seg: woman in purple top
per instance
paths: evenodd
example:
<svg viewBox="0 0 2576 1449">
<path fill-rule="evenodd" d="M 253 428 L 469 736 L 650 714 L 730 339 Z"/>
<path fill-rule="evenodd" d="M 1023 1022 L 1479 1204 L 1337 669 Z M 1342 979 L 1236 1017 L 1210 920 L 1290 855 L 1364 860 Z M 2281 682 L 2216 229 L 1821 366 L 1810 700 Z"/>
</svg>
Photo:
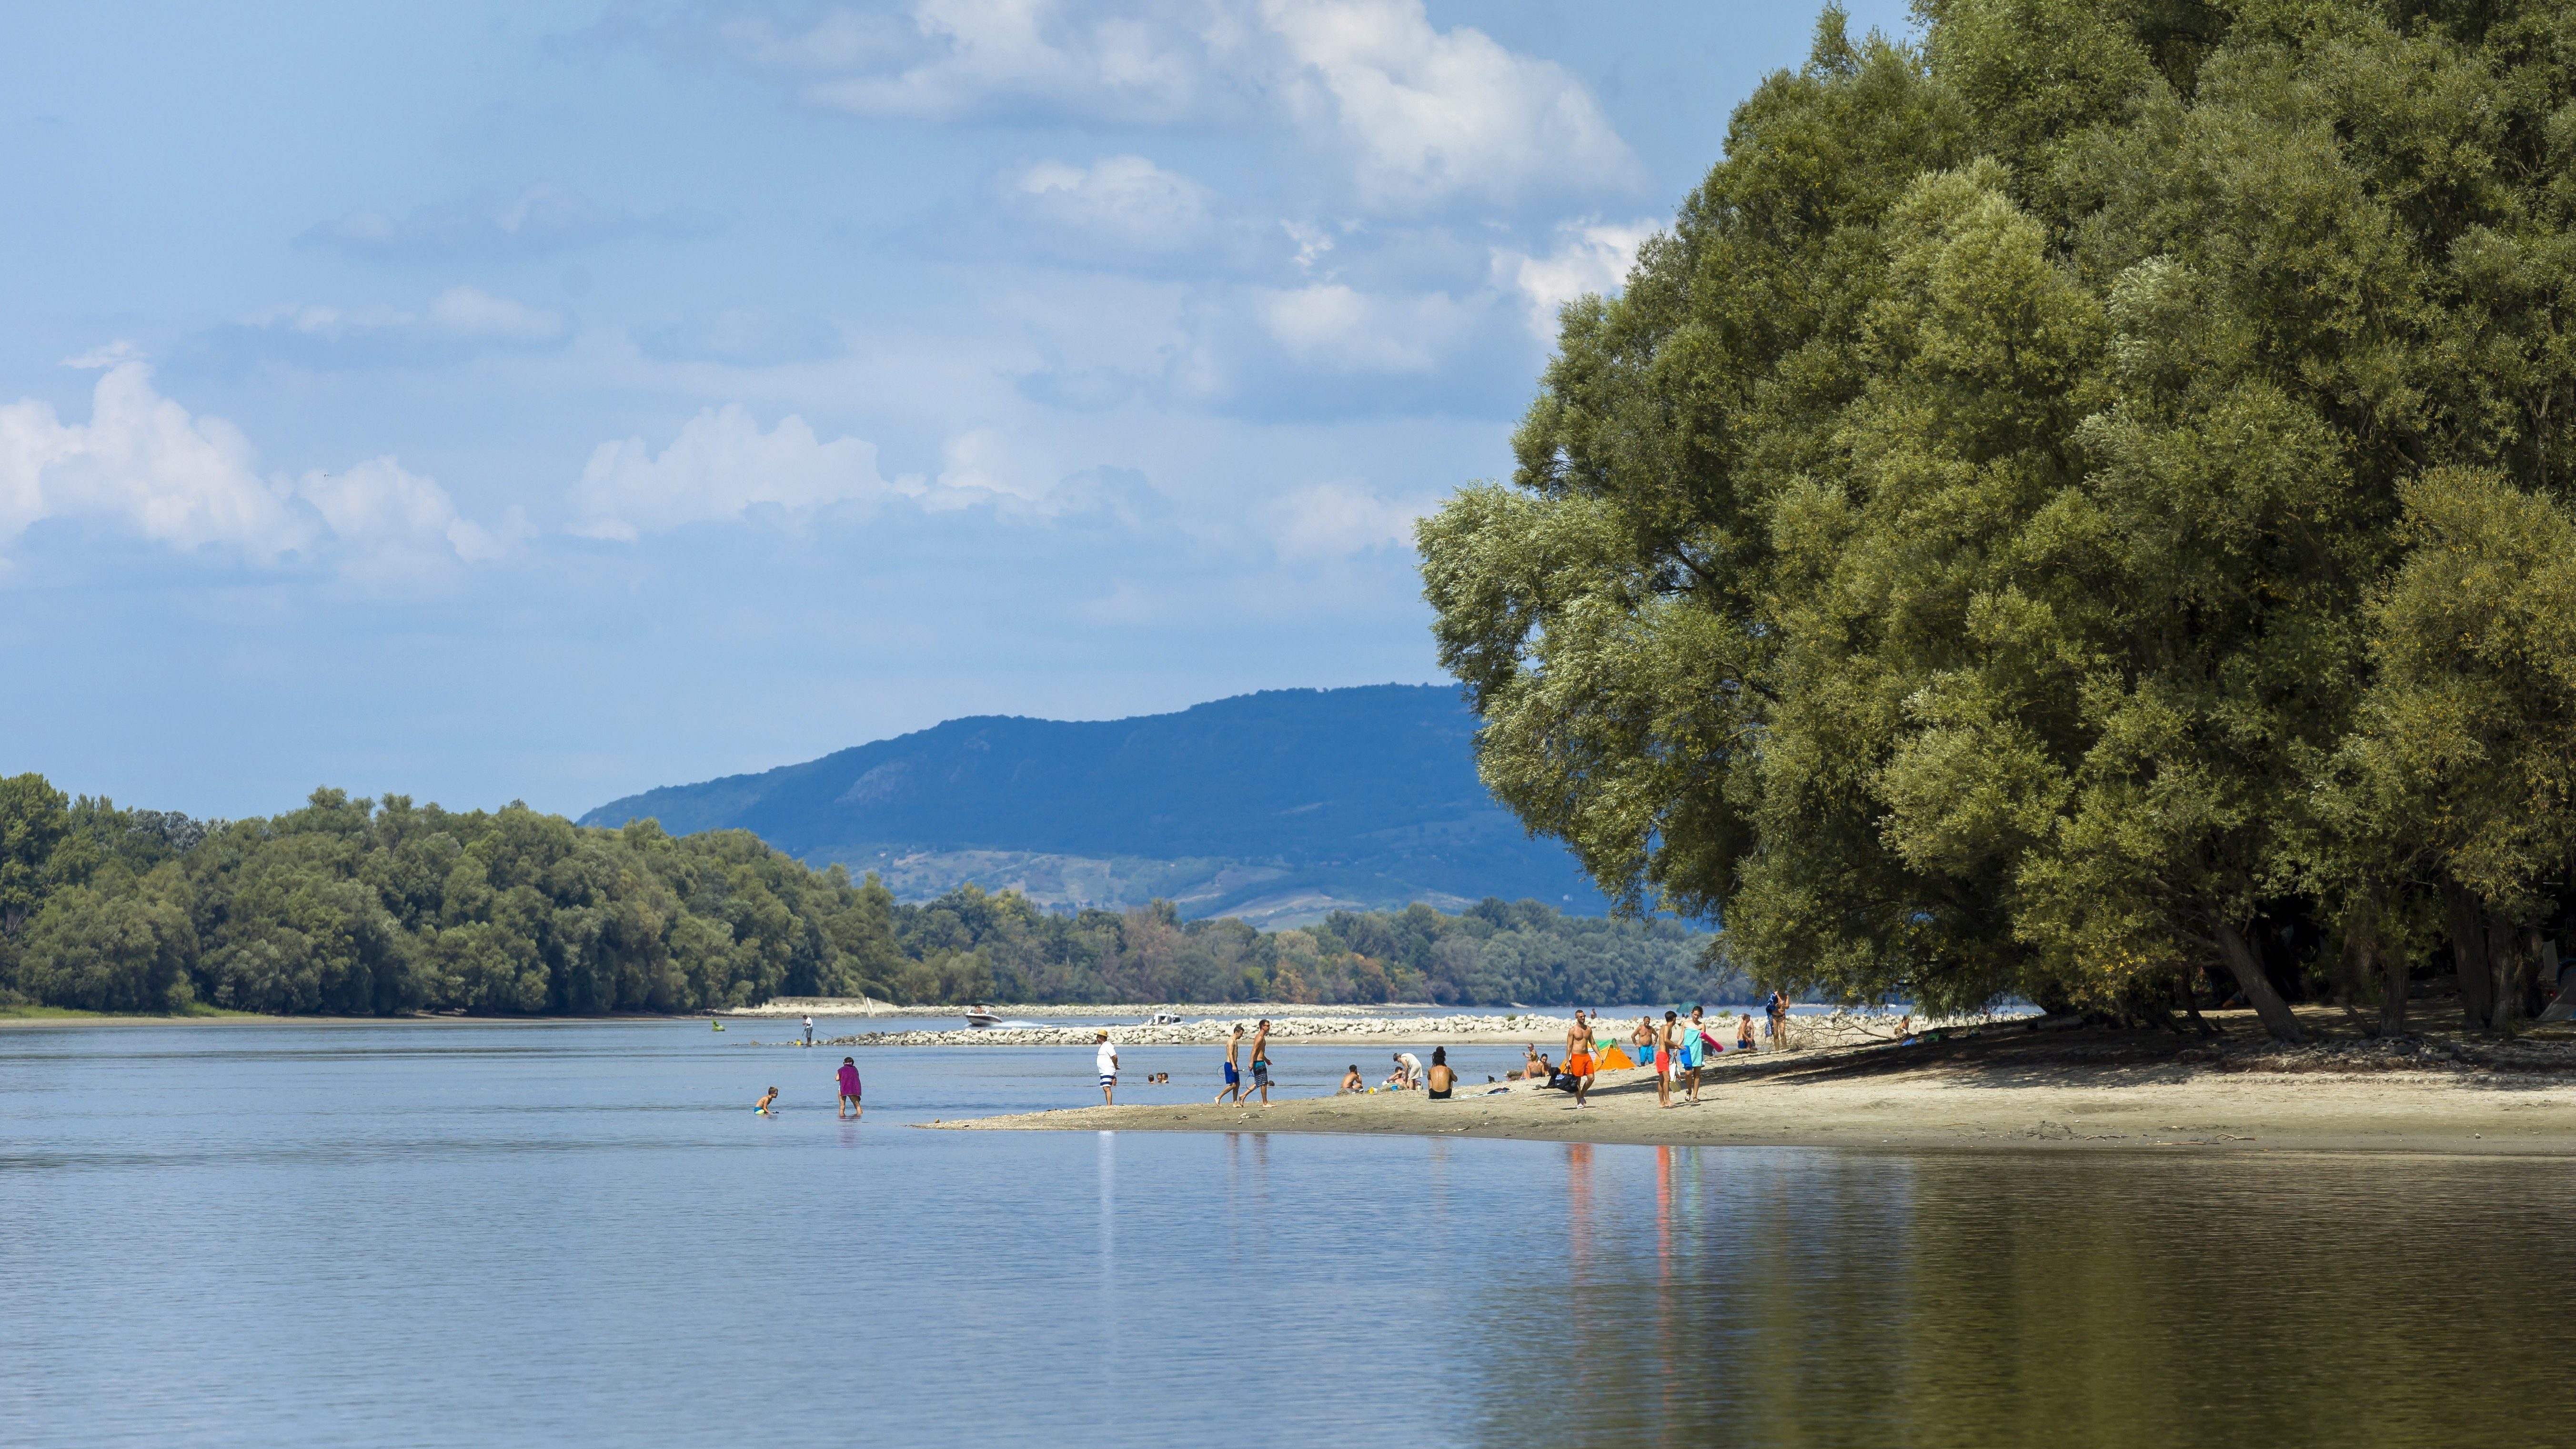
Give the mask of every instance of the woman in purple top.
<svg viewBox="0 0 2576 1449">
<path fill-rule="evenodd" d="M 863 1117 L 861 1098 L 861 1080 L 853 1058 L 845 1056 L 837 1074 L 842 1118 Z"/>
</svg>

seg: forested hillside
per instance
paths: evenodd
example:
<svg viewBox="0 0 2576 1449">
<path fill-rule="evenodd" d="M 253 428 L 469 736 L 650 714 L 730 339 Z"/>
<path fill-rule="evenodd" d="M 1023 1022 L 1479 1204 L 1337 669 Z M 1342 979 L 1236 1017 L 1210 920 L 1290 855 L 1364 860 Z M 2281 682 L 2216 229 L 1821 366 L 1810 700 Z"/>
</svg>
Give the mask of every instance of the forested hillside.
<svg viewBox="0 0 2576 1449">
<path fill-rule="evenodd" d="M 1474 720 L 1452 688 L 1389 685 L 1342 689 L 1264 691 L 1161 715 L 1082 723 L 1011 717 L 970 717 L 766 772 L 648 791 L 592 810 L 581 823 L 611 827 L 650 817 L 675 834 L 739 827 L 812 863 L 881 871 L 913 897 L 970 879 L 991 889 L 1009 882 L 1044 900 L 1073 905 L 1141 904 L 1150 895 L 1174 899 L 1186 917 L 1250 913 L 1260 918 L 1315 919 L 1336 906 L 1397 908 L 1416 899 L 1461 907 L 1489 894 L 1536 897 L 1576 913 L 1599 914 L 1605 903 L 1561 844 L 1532 838 L 1481 786 L 1474 766 Z"/>
<path fill-rule="evenodd" d="M 0 781 L 0 999 L 103 1010 L 160 1011 L 204 1006 L 278 1013 L 388 1014 L 447 1009 L 506 1014 L 683 1011 L 754 1004 L 779 995 L 861 995 L 905 1003 L 1206 1001 L 1627 1003 L 1717 994 L 1694 967 L 1706 940 L 1673 925 L 1567 917 L 1540 903 L 1490 900 L 1459 916 L 1417 905 L 1397 914 L 1341 913 L 1312 928 L 1262 932 L 1233 919 L 1185 921 L 1165 902 L 1120 912 L 1047 913 L 1020 896 L 964 888 L 927 904 L 901 904 L 876 880 L 808 866 L 739 829 L 675 837 L 649 822 L 590 829 L 522 806 L 459 814 L 392 795 L 378 802 L 320 789 L 302 809 L 266 819 L 209 822 L 62 794 L 31 773 Z"/>
</svg>

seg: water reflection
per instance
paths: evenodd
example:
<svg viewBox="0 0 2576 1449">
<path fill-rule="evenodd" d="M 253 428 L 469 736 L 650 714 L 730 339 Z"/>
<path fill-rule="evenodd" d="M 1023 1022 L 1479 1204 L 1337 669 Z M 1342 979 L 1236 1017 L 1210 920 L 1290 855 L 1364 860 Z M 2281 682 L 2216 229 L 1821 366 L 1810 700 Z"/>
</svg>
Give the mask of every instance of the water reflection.
<svg viewBox="0 0 2576 1449">
<path fill-rule="evenodd" d="M 2040 1445 L 2517 1444 L 2563 1441 L 2553 1397 L 2575 1344 L 2557 1252 L 2575 1223 L 2576 1166 L 2544 1161 L 2391 1158 L 1871 1157 L 1754 1149 L 1565 1147 L 1562 1151 L 1565 1272 L 1497 1276 L 1476 1316 L 1507 1327 L 1477 1359 L 1483 1440 L 1577 1443 Z M 1566 1290 L 1556 1310 L 1533 1315 L 1531 1291 L 1554 1276 Z"/>
</svg>

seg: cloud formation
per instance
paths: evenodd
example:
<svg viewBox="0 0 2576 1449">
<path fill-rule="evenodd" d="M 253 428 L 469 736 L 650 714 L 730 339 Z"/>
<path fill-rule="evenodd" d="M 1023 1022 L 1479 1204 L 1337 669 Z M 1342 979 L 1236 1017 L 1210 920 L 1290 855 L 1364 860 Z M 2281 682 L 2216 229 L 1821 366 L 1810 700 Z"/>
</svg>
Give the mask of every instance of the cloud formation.
<svg viewBox="0 0 2576 1449">
<path fill-rule="evenodd" d="M 382 211 L 361 211 L 309 228 L 298 241 L 367 260 L 415 260 L 504 259 L 548 256 L 638 235 L 693 235 L 712 229 L 708 219 L 674 211 L 648 216 L 597 202 L 575 190 L 542 181 L 511 196 L 480 195 L 429 204 L 398 216 Z"/>
<path fill-rule="evenodd" d="M 1021 217 L 1137 252 L 1170 252 L 1194 246 L 1204 239 L 1213 224 L 1207 189 L 1187 177 L 1162 168 L 1140 155 L 1113 155 L 1086 166 L 1051 159 L 1022 168 L 1005 179 L 1002 190 L 1006 205 Z"/>
<path fill-rule="evenodd" d="M 742 63 L 793 86 L 808 103 L 861 115 L 950 122 L 973 119 L 1047 120 L 1174 127 L 1286 119 L 1310 141 L 1343 157 L 1351 197 L 1364 206 L 1403 211 L 1461 201 L 1511 204 L 1537 192 L 1593 193 L 1631 189 L 1641 178 L 1639 163 L 1581 82 L 1553 62 L 1515 54 L 1472 26 L 1438 30 L 1418 0 L 1140 0 L 1092 6 L 1051 0 L 911 0 L 904 22 L 834 8 L 801 31 L 746 17 L 718 26 L 720 40 Z"/>
<path fill-rule="evenodd" d="M 799 416 L 789 415 L 765 433 L 745 408 L 730 405 L 700 411 L 658 455 L 640 436 L 601 444 L 594 450 L 572 494 L 577 534 L 625 541 L 690 523 L 739 518 L 758 504 L 805 510 L 839 502 L 869 502 L 921 493 L 917 479 L 891 483 L 879 474 L 874 444 L 848 436 L 825 441 Z"/>
<path fill-rule="evenodd" d="M 1643 243 L 1660 229 L 1651 219 L 1616 224 L 1589 220 L 1559 225 L 1556 246 L 1544 256 L 1499 249 L 1493 257 L 1497 282 L 1518 291 L 1525 303 L 1530 330 L 1541 342 L 1553 345 L 1558 335 L 1558 313 L 1564 304 L 1586 294 L 1614 295 L 1621 289 Z"/>
<path fill-rule="evenodd" d="M 447 288 L 421 308 L 377 306 L 350 308 L 319 304 L 293 304 L 274 307 L 203 335 L 197 345 L 215 359 L 235 363 L 275 359 L 312 366 L 421 364 L 442 362 L 489 351 L 519 351 L 559 346 L 573 335 L 570 320 L 559 311 L 530 305 L 465 284 Z"/>
<path fill-rule="evenodd" d="M 154 388 L 151 368 L 140 355 L 121 345 L 71 361 L 69 365 L 102 368 L 87 423 L 66 423 L 49 403 L 31 398 L 0 406 L 0 545 L 15 541 L 40 522 L 55 519 L 104 521 L 176 550 L 225 549 L 255 564 L 272 565 L 293 554 L 488 560 L 506 554 L 527 529 L 515 514 L 497 531 L 463 519 L 435 480 L 407 472 L 390 456 L 373 459 L 341 474 L 307 473 L 300 482 L 260 474 L 249 439 L 225 419 L 195 415 Z"/>
</svg>

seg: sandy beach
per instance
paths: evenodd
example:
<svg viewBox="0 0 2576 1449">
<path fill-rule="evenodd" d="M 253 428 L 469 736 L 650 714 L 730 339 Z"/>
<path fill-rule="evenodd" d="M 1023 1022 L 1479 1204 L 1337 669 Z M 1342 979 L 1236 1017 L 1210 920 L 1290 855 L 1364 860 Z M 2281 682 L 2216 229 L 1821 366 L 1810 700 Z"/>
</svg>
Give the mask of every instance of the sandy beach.
<svg viewBox="0 0 2576 1449">
<path fill-rule="evenodd" d="M 1447 1135 L 1615 1143 L 2180 1152 L 2371 1151 L 2576 1155 L 2576 1041 L 2539 1033 L 2509 1043 L 2437 1033 L 2379 1042 L 2365 1040 L 2315 1013 L 2316 1043 L 2293 1048 L 2266 1041 L 2247 1013 L 2216 1014 L 2217 1039 L 2128 1030 L 1995 1031 L 1953 1042 L 1825 1048 L 1732 1060 L 1704 1072 L 1699 1105 L 1659 1109 L 1650 1070 L 1603 1073 L 1580 1112 L 1568 1094 L 1536 1084 L 1461 1084 L 1455 1100 L 1432 1101 L 1419 1091 L 1276 1100 L 1270 1108 L 1147 1101 L 935 1124 L 963 1130 L 1254 1131 Z"/>
</svg>

